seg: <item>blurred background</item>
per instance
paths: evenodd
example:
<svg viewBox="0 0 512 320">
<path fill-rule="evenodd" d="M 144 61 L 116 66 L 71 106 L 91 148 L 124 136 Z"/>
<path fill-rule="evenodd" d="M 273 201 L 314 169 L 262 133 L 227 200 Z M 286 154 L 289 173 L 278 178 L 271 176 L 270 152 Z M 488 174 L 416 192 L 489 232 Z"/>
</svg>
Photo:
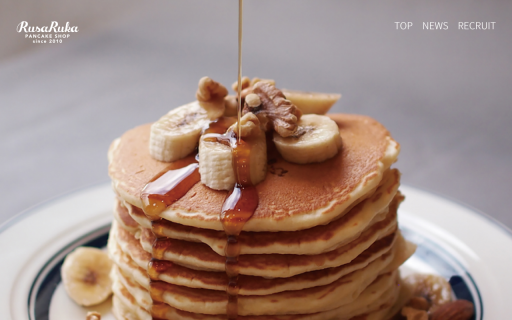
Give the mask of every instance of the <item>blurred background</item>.
<svg viewBox="0 0 512 320">
<path fill-rule="evenodd" d="M 379 0 L 357 1 L 245 0 L 244 7 L 243 75 L 275 79 L 279 87 L 301 90 L 342 93 L 342 98 L 330 111 L 366 114 L 383 123 L 403 148 L 397 166 L 403 172 L 402 183 L 426 190 L 477 209 L 512 227 L 509 201 L 512 177 L 512 19 L 512 2 L 504 0 L 404 1 Z M 154 121 L 171 109 L 192 100 L 200 77 L 207 75 L 227 85 L 235 81 L 237 74 L 237 0 L 152 0 L 143 2 L 127 0 L 83 1 L 73 0 L 0 0 L 0 162 L 1 200 L 0 223 L 45 200 L 86 187 L 108 182 L 106 153 L 111 141 L 136 125 Z M 32 26 L 48 26 L 53 21 L 78 27 L 79 31 L 58 44 L 36 44 L 15 29 L 22 20 Z M 457 30 L 458 21 L 495 22 L 495 30 Z M 448 22 L 449 30 L 422 30 L 422 22 Z M 397 30 L 395 22 L 413 22 L 409 30 Z"/>
</svg>

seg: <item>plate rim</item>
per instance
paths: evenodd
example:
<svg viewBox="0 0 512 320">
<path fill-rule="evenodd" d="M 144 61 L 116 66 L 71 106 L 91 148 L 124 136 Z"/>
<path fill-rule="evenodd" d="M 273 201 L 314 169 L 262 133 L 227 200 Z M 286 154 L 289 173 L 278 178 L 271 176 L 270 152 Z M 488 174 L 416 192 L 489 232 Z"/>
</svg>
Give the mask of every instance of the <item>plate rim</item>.
<svg viewBox="0 0 512 320">
<path fill-rule="evenodd" d="M 75 188 L 58 194 L 36 203 L 21 211 L 17 213 L 0 224 L 0 235 L 1 235 L 10 228 L 14 226 L 22 221 L 27 218 L 48 206 L 50 206 L 70 196 L 72 196 L 88 190 L 93 189 L 104 187 L 109 183 L 104 180 L 101 181 Z"/>
<path fill-rule="evenodd" d="M 458 206 L 478 216 L 485 218 L 489 223 L 493 224 L 504 231 L 512 240 L 512 228 L 510 228 L 502 222 L 493 217 L 487 213 L 463 201 L 458 199 L 451 196 L 447 196 L 440 193 L 427 188 L 416 187 L 415 185 L 411 184 L 400 184 L 399 191 L 401 188 L 413 190 L 436 198 L 442 200 L 449 202 Z"/>
</svg>

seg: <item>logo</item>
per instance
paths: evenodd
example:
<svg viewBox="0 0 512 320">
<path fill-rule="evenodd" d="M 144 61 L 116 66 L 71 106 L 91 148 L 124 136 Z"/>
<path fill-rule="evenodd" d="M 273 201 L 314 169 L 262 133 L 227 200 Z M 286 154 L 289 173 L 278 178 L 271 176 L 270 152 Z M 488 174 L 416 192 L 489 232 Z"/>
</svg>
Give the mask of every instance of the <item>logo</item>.
<svg viewBox="0 0 512 320">
<path fill-rule="evenodd" d="M 71 26 L 67 21 L 65 25 L 59 26 L 58 21 L 52 21 L 49 26 L 30 26 L 27 21 L 23 21 L 18 24 L 16 29 L 18 33 L 25 32 L 25 38 L 32 39 L 32 43 L 62 43 L 64 39 L 70 38 L 70 33 L 75 33 L 79 31 L 78 26 Z"/>
</svg>

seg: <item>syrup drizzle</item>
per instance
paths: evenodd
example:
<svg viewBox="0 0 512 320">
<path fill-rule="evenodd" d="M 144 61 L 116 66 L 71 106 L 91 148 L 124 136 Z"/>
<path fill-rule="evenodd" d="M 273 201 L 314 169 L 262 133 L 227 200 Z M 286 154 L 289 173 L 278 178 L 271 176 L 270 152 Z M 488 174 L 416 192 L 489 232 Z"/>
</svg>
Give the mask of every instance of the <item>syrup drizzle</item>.
<svg viewBox="0 0 512 320">
<path fill-rule="evenodd" d="M 235 120 L 233 117 L 220 117 L 220 118 L 210 122 L 207 126 L 203 129 L 202 134 L 222 134 L 226 132 L 230 126 L 237 122 Z"/>
<path fill-rule="evenodd" d="M 233 167 L 236 179 L 235 186 L 226 198 L 221 209 L 220 218 L 227 237 L 227 244 L 225 248 L 225 270 L 228 277 L 228 285 L 226 291 L 228 298 L 226 312 L 228 320 L 234 320 L 238 318 L 238 296 L 239 288 L 238 284 L 240 245 L 238 238 L 246 222 L 251 218 L 259 203 L 258 193 L 251 181 L 250 166 L 251 144 L 237 137 L 234 131 L 230 131 L 225 134 L 219 134 L 232 124 L 231 120 L 222 118 L 211 123 L 204 131 L 206 140 L 219 142 L 230 146 L 233 159 Z M 165 170 L 156 175 L 144 188 L 141 193 L 141 198 L 143 205 L 143 210 L 147 217 L 152 220 L 152 230 L 155 237 L 152 247 L 152 258 L 148 266 L 148 275 L 151 279 L 150 292 L 156 306 L 163 301 L 164 290 L 159 281 L 159 275 L 172 267 L 173 263 L 164 260 L 165 251 L 169 248 L 168 237 L 157 237 L 158 222 L 162 220 L 159 216 L 166 208 L 186 194 L 200 179 L 196 157 L 189 157 L 172 164 Z"/>
<path fill-rule="evenodd" d="M 182 197 L 201 179 L 198 171 L 199 165 L 197 161 L 194 157 L 188 157 L 173 163 L 154 177 L 146 184 L 141 193 L 142 208 L 147 217 L 151 220 L 155 220 L 160 219 L 159 215 L 169 206 Z"/>
<path fill-rule="evenodd" d="M 152 230 L 155 240 L 152 245 L 152 258 L 148 265 L 148 275 L 150 279 L 150 294 L 153 300 L 153 308 L 157 309 L 162 307 L 163 297 L 163 290 L 160 285 L 159 274 L 163 273 L 166 269 L 172 266 L 172 262 L 162 260 L 166 249 L 168 248 L 165 237 L 159 239 L 155 231 L 155 222 L 161 220 L 160 215 L 164 210 L 185 195 L 196 183 L 200 181 L 199 166 L 197 159 L 192 155 L 171 164 L 164 170 L 159 173 L 148 182 L 141 192 L 142 209 L 145 214 L 152 222 Z"/>
<path fill-rule="evenodd" d="M 237 88 L 238 112 L 237 111 L 238 119 L 238 123 L 240 123 L 242 111 L 242 98 L 241 100 L 242 83 L 241 78 L 242 80 L 242 38 L 243 28 L 242 30 L 243 22 L 243 0 L 239 0 L 239 9 L 238 32 L 238 84 Z M 238 135 L 240 141 L 241 139 L 241 127 L 239 125 Z"/>
<path fill-rule="evenodd" d="M 233 131 L 223 134 L 234 122 L 233 118 L 222 117 L 208 124 L 203 131 L 205 139 L 222 143 L 231 147 L 236 184 L 224 201 L 220 215 L 220 219 L 227 237 L 227 244 L 225 248 L 225 270 L 229 279 L 227 288 L 228 302 L 226 310 L 228 320 L 238 320 L 238 287 L 240 245 L 238 238 L 246 222 L 252 217 L 259 203 L 258 193 L 251 181 L 250 168 L 250 160 L 251 144 L 241 139 L 241 126 L 238 126 L 237 134 Z M 152 258 L 148 266 L 148 275 L 151 279 L 150 292 L 153 299 L 153 307 L 154 311 L 162 307 L 164 289 L 158 280 L 161 273 L 172 267 L 173 263 L 163 260 L 165 252 L 169 245 L 167 238 L 163 237 L 158 238 L 155 229 L 158 225 L 157 221 L 161 220 L 160 215 L 166 208 L 185 195 L 200 179 L 197 156 L 177 161 L 151 179 L 141 192 L 141 198 L 144 212 L 148 218 L 152 220 L 152 230 L 155 237 L 152 248 Z M 238 68 L 238 123 L 240 123 L 242 110 L 241 98 L 242 56 L 242 22 L 243 0 L 239 0 Z"/>
<path fill-rule="evenodd" d="M 251 145 L 242 140 L 231 139 L 233 160 L 233 166 L 235 171 L 236 181 L 235 187 L 228 196 L 223 204 L 220 218 L 227 237 L 227 244 L 225 248 L 225 254 L 226 258 L 225 269 L 229 280 L 227 290 L 228 298 L 227 311 L 227 316 L 229 320 L 234 320 L 238 318 L 238 296 L 239 288 L 238 284 L 239 266 L 240 244 L 238 238 L 245 224 L 252 216 L 258 205 L 259 200 L 257 190 L 252 184 L 250 177 L 250 155 Z"/>
</svg>

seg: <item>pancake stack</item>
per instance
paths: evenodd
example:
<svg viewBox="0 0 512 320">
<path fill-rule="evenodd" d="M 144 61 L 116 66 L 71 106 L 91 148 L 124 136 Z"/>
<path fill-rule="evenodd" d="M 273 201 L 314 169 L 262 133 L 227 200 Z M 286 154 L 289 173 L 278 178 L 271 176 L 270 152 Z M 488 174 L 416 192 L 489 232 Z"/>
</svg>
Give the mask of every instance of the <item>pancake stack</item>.
<svg viewBox="0 0 512 320">
<path fill-rule="evenodd" d="M 398 267 L 414 252 L 414 247 L 402 237 L 397 225 L 397 209 L 403 198 L 399 191 L 400 175 L 397 169 L 390 168 L 397 158 L 400 148 L 381 124 L 365 116 L 339 114 L 330 116 L 338 125 L 344 146 L 336 156 L 323 162 L 304 165 L 287 162 L 276 152 L 269 151 L 267 177 L 256 187 L 259 197 L 258 207 L 238 238 L 240 246 L 238 288 L 238 319 L 310 319 L 314 320 L 343 319 L 386 319 L 399 308 L 400 282 Z M 191 319 L 214 320 L 226 319 L 228 277 L 225 272 L 227 238 L 219 217 L 227 191 L 212 190 L 199 181 L 182 197 L 160 214 L 160 219 L 152 221 L 143 213 L 140 193 L 146 183 L 160 172 L 168 169 L 169 164 L 152 159 L 148 151 L 150 124 L 129 131 L 113 143 L 109 152 L 109 172 L 117 198 L 114 211 L 115 218 L 110 235 L 108 249 L 115 266 L 112 272 L 115 314 L 118 320 L 151 319 Z"/>
</svg>

